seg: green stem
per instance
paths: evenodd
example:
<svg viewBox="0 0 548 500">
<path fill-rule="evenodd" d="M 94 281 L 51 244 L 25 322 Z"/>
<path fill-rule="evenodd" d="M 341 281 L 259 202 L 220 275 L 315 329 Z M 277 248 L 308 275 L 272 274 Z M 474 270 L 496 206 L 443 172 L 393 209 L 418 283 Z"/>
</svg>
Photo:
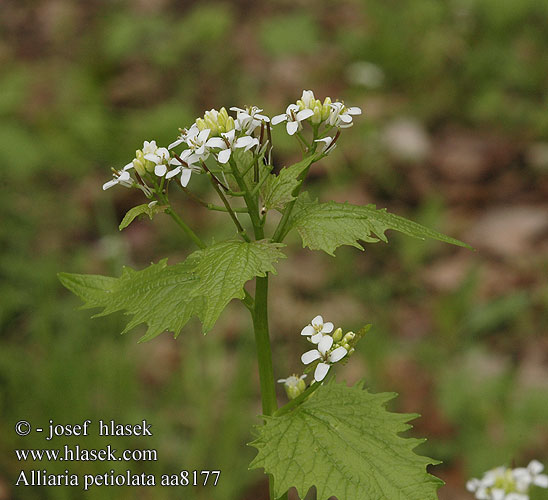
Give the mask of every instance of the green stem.
<svg viewBox="0 0 548 500">
<path fill-rule="evenodd" d="M 218 194 L 226 208 L 226 209 L 237 228 L 240 235 L 247 243 L 251 241 L 244 229 L 241 225 L 237 217 L 229 203 L 227 199 L 222 192 L 222 191 L 210 174 L 207 174 L 210 175 L 212 185 Z"/>
<path fill-rule="evenodd" d="M 170 205 L 165 211 L 168 215 L 169 214 L 176 223 L 192 240 L 198 247 L 202 249 L 206 248 L 206 245 L 194 232 L 173 210 Z"/>
<path fill-rule="evenodd" d="M 271 415 L 277 410 L 277 403 L 270 342 L 269 338 L 268 321 L 267 301 L 268 295 L 268 274 L 266 277 L 256 277 L 255 306 L 253 316 L 253 321 L 257 351 L 260 383 L 263 415 Z"/>
<path fill-rule="evenodd" d="M 272 238 L 272 242 L 282 242 L 285 237 L 287 233 L 287 228 L 288 222 L 295 204 L 297 200 L 297 197 L 300 192 L 303 182 L 309 170 L 311 165 L 310 165 L 302 172 L 301 176 L 300 181 L 292 193 L 292 195 L 295 199 L 288 203 L 285 208 L 281 219 L 276 229 Z"/>
</svg>

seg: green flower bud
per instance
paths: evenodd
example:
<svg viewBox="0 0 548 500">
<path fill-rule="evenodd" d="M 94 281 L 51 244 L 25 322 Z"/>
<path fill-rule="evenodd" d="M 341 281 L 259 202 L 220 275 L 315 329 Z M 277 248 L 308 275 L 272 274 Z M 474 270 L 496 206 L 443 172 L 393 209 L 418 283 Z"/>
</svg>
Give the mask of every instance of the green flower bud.
<svg viewBox="0 0 548 500">
<path fill-rule="evenodd" d="M 314 115 L 311 118 L 312 123 L 314 124 L 318 124 L 322 122 L 322 113 L 321 106 L 315 106 L 313 110 L 314 111 Z"/>
<path fill-rule="evenodd" d="M 354 332 L 347 332 L 343 338 L 343 342 L 348 343 L 352 342 L 355 339 L 356 335 Z"/>
<path fill-rule="evenodd" d="M 338 327 L 334 332 L 332 336 L 335 343 L 339 342 L 342 338 L 342 328 Z"/>
<path fill-rule="evenodd" d="M 223 133 L 225 133 L 235 128 L 235 123 L 233 118 L 228 115 L 227 109 L 223 107 L 219 110 L 213 109 L 205 112 L 204 117 L 196 119 L 196 124 L 199 130 L 210 129 L 211 131 L 211 136 L 217 136 Z"/>
<path fill-rule="evenodd" d="M 284 382 L 284 388 L 289 399 L 294 399 L 304 392 L 306 388 L 306 384 L 304 380 L 306 375 L 299 377 L 292 375 L 286 379 L 282 379 L 277 382 Z"/>
<path fill-rule="evenodd" d="M 198 118 L 197 120 L 196 118 L 196 124 L 198 128 L 200 131 L 205 129 L 207 126 L 205 122 L 202 118 Z"/>
<path fill-rule="evenodd" d="M 332 101 L 331 101 L 330 97 L 326 97 L 322 106 L 320 107 L 322 108 L 321 115 L 322 121 L 324 121 L 328 119 L 331 113 L 332 109 L 330 105 Z"/>
</svg>

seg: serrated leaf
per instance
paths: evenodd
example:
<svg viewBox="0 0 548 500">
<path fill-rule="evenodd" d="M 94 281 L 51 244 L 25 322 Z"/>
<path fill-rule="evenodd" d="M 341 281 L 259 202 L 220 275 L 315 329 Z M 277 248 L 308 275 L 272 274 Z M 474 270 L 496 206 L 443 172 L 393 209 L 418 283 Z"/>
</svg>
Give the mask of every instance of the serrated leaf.
<svg viewBox="0 0 548 500">
<path fill-rule="evenodd" d="M 204 307 L 204 297 L 194 296 L 190 297 L 190 292 L 195 286 L 198 278 L 192 272 L 193 265 L 188 262 L 184 262 L 171 266 L 167 266 L 167 258 L 140 271 L 136 271 L 126 266 L 119 278 L 91 275 L 60 273 L 59 278 L 62 284 L 85 301 L 84 308 L 103 308 L 102 312 L 95 316 L 101 316 L 120 311 L 133 316 L 122 334 L 143 322 L 149 326 L 146 333 L 139 342 L 150 340 L 166 330 L 173 332 L 176 336 L 191 317 L 198 314 Z"/>
<path fill-rule="evenodd" d="M 264 417 L 265 424 L 257 428 L 258 438 L 250 444 L 259 450 L 250 468 L 264 468 L 265 472 L 273 476 L 275 499 L 294 486 L 302 499 L 311 487 L 316 486 L 318 500 L 326 500 L 333 495 L 340 500 L 437 500 L 436 491 L 443 482 L 426 472 L 426 466 L 440 462 L 417 455 L 413 450 L 423 440 L 404 438 L 398 435 L 412 426 L 406 423 L 417 416 L 389 413 L 384 406 L 386 402 L 393 398 L 394 394 L 372 394 L 364 390 L 361 383 L 352 387 L 332 382 L 321 387 L 308 399 L 292 411 L 277 417 Z"/>
<path fill-rule="evenodd" d="M 298 198 L 292 218 L 291 227 L 297 229 L 303 241 L 303 245 L 315 250 L 322 250 L 331 255 L 340 245 L 350 245 L 363 250 L 358 240 L 370 243 L 387 240 L 385 232 L 390 229 L 398 231 L 410 236 L 421 239 L 429 238 L 464 247 L 472 248 L 467 244 L 397 215 L 389 213 L 384 209 L 376 209 L 375 205 L 359 206 L 346 203 L 329 202 L 325 203 L 310 200 L 306 192 Z"/>
<path fill-rule="evenodd" d="M 151 221 L 156 213 L 164 212 L 167 207 L 159 205 L 154 203 L 155 204 L 144 204 L 134 207 L 127 212 L 124 217 L 119 226 L 120 231 L 128 227 L 138 216 L 148 215 Z"/>
<path fill-rule="evenodd" d="M 262 240 L 249 243 L 237 240 L 229 240 L 197 252 L 193 254 L 198 261 L 194 271 L 200 279 L 192 294 L 201 294 L 207 297 L 206 308 L 201 316 L 204 332 L 210 330 L 225 307 L 234 298 L 244 299 L 244 284 L 256 276 L 264 276 L 268 272 L 276 273 L 273 263 L 286 256 L 279 250 L 283 245 Z"/>
<path fill-rule="evenodd" d="M 312 164 L 317 158 L 314 156 L 310 156 L 288 167 L 283 168 L 278 175 L 270 174 L 267 179 L 262 190 L 263 205 L 267 211 L 273 209 L 281 211 L 287 203 L 295 199 L 293 192 L 299 183 L 298 179 L 302 172 Z"/>
<path fill-rule="evenodd" d="M 278 249 L 283 245 L 261 241 L 248 243 L 241 241 L 229 240 L 191 254 L 184 262 L 170 266 L 163 260 L 140 271 L 125 267 L 120 278 L 91 275 L 60 273 L 59 278 L 63 285 L 85 301 L 84 308 L 104 308 L 99 316 L 121 311 L 133 316 L 122 334 L 142 323 L 148 324 L 148 331 L 139 341 L 150 340 L 166 330 L 173 332 L 176 336 L 192 316 L 197 316 L 202 320 L 204 333 L 210 330 L 227 304 L 234 298 L 244 298 L 244 283 L 256 276 L 264 276 L 266 272 L 276 272 L 272 264 L 285 255 Z"/>
</svg>

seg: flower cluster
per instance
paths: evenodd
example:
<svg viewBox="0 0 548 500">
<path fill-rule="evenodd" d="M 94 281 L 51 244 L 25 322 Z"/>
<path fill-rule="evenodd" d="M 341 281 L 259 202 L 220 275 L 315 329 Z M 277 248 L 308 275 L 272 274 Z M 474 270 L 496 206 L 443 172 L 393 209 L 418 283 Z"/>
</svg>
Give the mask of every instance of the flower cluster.
<svg viewBox="0 0 548 500">
<path fill-rule="evenodd" d="M 481 500 L 529 500 L 529 491 L 531 486 L 534 485 L 539 487 L 548 488 L 548 475 L 542 473 L 544 467 L 538 460 L 532 460 L 525 469 L 524 467 L 514 469 L 501 466 L 486 472 L 481 479 L 472 479 L 468 481 L 466 486 L 468 491 L 475 493 L 475 498 Z"/>
<path fill-rule="evenodd" d="M 370 325 L 363 328 L 358 334 L 351 332 L 344 334 L 341 328 L 335 329 L 333 322 L 324 322 L 322 315 L 316 315 L 311 322 L 302 329 L 301 335 L 307 337 L 308 341 L 316 347 L 306 352 L 301 356 L 301 360 L 305 365 L 309 365 L 306 371 L 314 371 L 314 382 L 322 382 L 333 364 L 347 358 L 355 352 L 355 345 L 369 329 Z M 299 377 L 293 375 L 285 379 L 279 379 L 278 382 L 283 384 L 289 398 L 293 399 L 302 393 L 306 387 L 304 380 L 306 374 Z"/>
<path fill-rule="evenodd" d="M 205 162 L 212 155 L 221 169 L 229 162 L 235 149 L 252 152 L 258 159 L 266 150 L 266 143 L 270 141 L 270 126 L 285 122 L 288 134 L 293 135 L 303 130 L 303 123 L 307 121 L 312 125 L 314 135 L 307 149 L 327 154 L 334 148 L 341 129 L 353 126 L 353 116 L 361 114 L 360 107 L 346 107 L 343 102 L 333 101 L 328 97 L 323 101 L 317 100 L 311 90 L 305 90 L 297 102 L 289 105 L 284 113 L 270 118 L 264 114 L 262 109 L 255 106 L 233 107 L 229 109 L 237 115 L 234 119 L 223 106 L 220 110 L 213 109 L 205 112 L 204 116 L 199 118 L 187 129 L 181 129 L 178 138 L 166 148 L 157 146 L 156 141 L 145 141 L 142 148 L 136 151 L 135 158 L 120 171 L 113 169 L 113 179 L 102 185 L 105 190 L 117 184 L 127 187 L 138 187 L 149 197 L 166 182 L 177 176 L 182 186 L 187 187 L 193 172 L 203 172 Z"/>
</svg>

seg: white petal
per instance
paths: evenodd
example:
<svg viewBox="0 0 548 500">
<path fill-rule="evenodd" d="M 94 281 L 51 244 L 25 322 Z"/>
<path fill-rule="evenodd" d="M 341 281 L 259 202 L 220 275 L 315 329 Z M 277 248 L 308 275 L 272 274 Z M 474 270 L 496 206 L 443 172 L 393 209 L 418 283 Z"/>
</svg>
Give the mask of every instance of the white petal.
<svg viewBox="0 0 548 500">
<path fill-rule="evenodd" d="M 533 479 L 533 484 L 543 488 L 548 488 L 548 475 L 544 474 L 537 474 Z"/>
<path fill-rule="evenodd" d="M 301 121 L 306 119 L 310 117 L 314 114 L 314 111 L 310 109 L 306 109 L 299 111 L 296 116 L 298 121 Z"/>
<path fill-rule="evenodd" d="M 361 115 L 362 113 L 362 112 L 361 108 L 357 107 L 351 107 L 347 109 L 348 114 L 353 115 Z"/>
<path fill-rule="evenodd" d="M 323 324 L 322 333 L 326 333 L 327 334 L 332 332 L 334 328 L 334 326 L 332 322 L 328 322 Z"/>
<path fill-rule="evenodd" d="M 473 492 L 479 487 L 480 483 L 480 482 L 477 478 L 473 478 L 473 479 L 467 481 L 466 485 L 466 489 L 471 492 Z"/>
<path fill-rule="evenodd" d="M 168 149 L 172 149 L 184 142 L 185 139 L 184 138 L 180 138 L 173 142 L 174 143 L 169 144 Z"/>
<path fill-rule="evenodd" d="M 191 169 L 183 169 L 182 172 L 180 181 L 182 186 L 185 187 L 187 186 L 191 177 L 192 171 Z"/>
<path fill-rule="evenodd" d="M 129 172 L 127 171 L 123 171 L 118 177 L 118 181 L 128 181 L 131 177 Z"/>
<path fill-rule="evenodd" d="M 287 379 L 279 379 L 278 378 L 277 383 L 285 383 Z M 233 110 L 233 108 L 230 109 Z"/>
<path fill-rule="evenodd" d="M 173 177 L 179 173 L 180 171 L 181 173 L 181 167 L 178 167 L 173 170 L 172 170 L 166 174 L 166 179 L 169 179 Z"/>
<path fill-rule="evenodd" d="M 227 163 L 229 161 L 231 154 L 231 150 L 229 149 L 225 149 L 218 153 L 218 161 L 223 164 Z"/>
<path fill-rule="evenodd" d="M 110 180 L 112 181 L 109 181 L 104 184 L 103 185 L 103 190 L 106 190 L 114 186 L 119 183 L 115 180 Z"/>
<path fill-rule="evenodd" d="M 527 468 L 533 475 L 539 474 L 543 471 L 544 467 L 542 463 L 537 460 L 533 460 L 528 464 Z"/>
<path fill-rule="evenodd" d="M 350 123 L 352 122 L 352 118 L 350 115 L 346 114 L 341 114 L 340 117 L 339 117 L 342 122 L 346 123 Z"/>
<path fill-rule="evenodd" d="M 306 365 L 307 365 L 318 359 L 320 359 L 321 355 L 320 353 L 317 349 L 313 349 L 304 353 L 301 357 L 301 361 Z"/>
<path fill-rule="evenodd" d="M 328 336 L 323 336 L 318 345 L 318 351 L 323 355 L 332 347 L 333 343 L 333 339 L 332 337 L 327 335 Z"/>
<path fill-rule="evenodd" d="M 306 336 L 310 336 L 315 334 L 315 330 L 312 325 L 307 325 L 302 329 L 301 334 L 302 335 Z"/>
<path fill-rule="evenodd" d="M 299 127 L 299 122 L 295 121 L 291 122 L 288 122 L 286 125 L 286 129 L 288 134 L 290 135 L 294 135 L 297 131 Z"/>
<path fill-rule="evenodd" d="M 215 137 L 208 139 L 206 143 L 206 146 L 212 148 L 219 148 L 223 149 L 226 148 L 226 144 L 224 140 L 222 138 L 218 137 Z"/>
<path fill-rule="evenodd" d="M 167 166 L 163 164 L 158 164 L 157 166 L 156 164 L 154 171 L 156 176 L 157 175 L 158 177 L 162 177 L 166 174 L 167 170 Z"/>
<path fill-rule="evenodd" d="M 157 155 L 152 153 L 147 153 L 149 154 L 144 155 L 144 158 L 155 163 L 157 163 L 161 160 L 160 159 Z"/>
<path fill-rule="evenodd" d="M 347 350 L 343 347 L 341 346 L 337 348 L 334 351 L 329 354 L 328 359 L 331 363 L 335 363 L 337 362 L 346 356 L 347 352 Z"/>
<path fill-rule="evenodd" d="M 310 340 L 313 344 L 319 344 L 319 343 L 322 339 L 325 336 L 321 333 L 313 334 Z"/>
<path fill-rule="evenodd" d="M 320 315 L 318 315 L 312 319 L 311 324 L 313 326 L 318 327 L 322 325 L 323 325 L 323 317 Z"/>
<path fill-rule="evenodd" d="M 223 134 L 222 135 L 222 136 L 228 139 L 229 143 L 231 143 L 234 141 L 235 135 L 235 129 L 233 129 Z"/>
<path fill-rule="evenodd" d="M 276 125 L 282 122 L 287 120 L 287 116 L 285 113 L 273 117 L 271 121 L 272 125 Z"/>
<path fill-rule="evenodd" d="M 314 378 L 317 382 L 321 382 L 325 377 L 329 371 L 330 367 L 331 366 L 325 363 L 319 363 L 316 368 L 314 374 Z"/>
<path fill-rule="evenodd" d="M 491 494 L 492 500 L 504 500 L 506 495 L 505 496 L 505 492 L 503 489 L 495 488 L 491 490 Z"/>
<path fill-rule="evenodd" d="M 197 138 L 199 142 L 205 142 L 209 136 L 210 132 L 210 129 L 204 129 L 200 131 Z"/>
<path fill-rule="evenodd" d="M 123 169 L 124 171 L 129 170 L 133 168 L 134 168 L 133 161 L 129 163 L 124 166 Z"/>
<path fill-rule="evenodd" d="M 250 136 L 246 136 L 240 138 L 236 140 L 235 145 L 236 148 L 242 148 L 247 147 L 247 148 L 251 147 L 255 144 L 258 144 L 258 139 L 254 138 Z"/>
</svg>

